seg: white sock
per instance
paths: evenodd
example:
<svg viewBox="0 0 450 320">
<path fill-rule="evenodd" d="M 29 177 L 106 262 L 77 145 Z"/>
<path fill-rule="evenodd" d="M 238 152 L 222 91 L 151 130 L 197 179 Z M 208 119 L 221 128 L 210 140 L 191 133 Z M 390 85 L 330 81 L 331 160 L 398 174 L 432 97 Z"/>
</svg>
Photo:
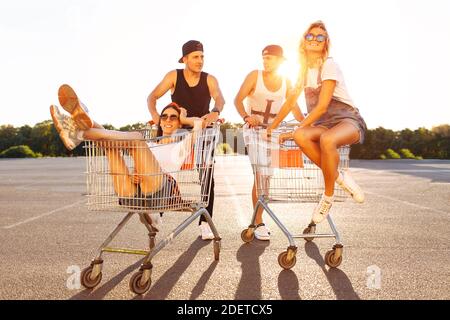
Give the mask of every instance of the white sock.
<svg viewBox="0 0 450 320">
<path fill-rule="evenodd" d="M 328 202 L 332 203 L 334 199 L 334 195 L 332 196 L 328 196 L 324 194 L 322 195 L 322 199 L 323 199 Z"/>
</svg>

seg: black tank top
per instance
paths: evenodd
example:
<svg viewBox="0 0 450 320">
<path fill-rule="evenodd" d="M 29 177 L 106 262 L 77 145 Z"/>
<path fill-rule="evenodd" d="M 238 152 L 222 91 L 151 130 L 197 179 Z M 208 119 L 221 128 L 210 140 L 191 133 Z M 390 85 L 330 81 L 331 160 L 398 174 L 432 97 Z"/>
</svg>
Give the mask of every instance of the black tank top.
<svg viewBox="0 0 450 320">
<path fill-rule="evenodd" d="M 209 107 L 211 99 L 209 89 L 207 83 L 207 78 L 208 74 L 204 72 L 201 72 L 199 83 L 195 87 L 190 87 L 184 77 L 183 69 L 177 69 L 177 79 L 175 88 L 174 92 L 171 97 L 172 101 L 176 103 L 187 110 L 187 117 L 201 117 L 209 113 Z"/>
</svg>

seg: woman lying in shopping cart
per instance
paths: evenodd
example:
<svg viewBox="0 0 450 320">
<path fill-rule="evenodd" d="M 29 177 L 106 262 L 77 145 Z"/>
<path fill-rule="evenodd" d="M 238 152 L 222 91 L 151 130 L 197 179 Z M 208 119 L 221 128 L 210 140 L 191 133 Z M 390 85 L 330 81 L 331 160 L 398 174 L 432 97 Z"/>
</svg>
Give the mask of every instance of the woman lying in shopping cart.
<svg viewBox="0 0 450 320">
<path fill-rule="evenodd" d="M 55 104 L 50 107 L 50 112 L 55 126 L 64 145 L 71 151 L 84 140 L 98 141 L 99 146 L 104 147 L 113 181 L 114 189 L 119 198 L 119 203 L 125 205 L 144 206 L 133 199 L 144 199 L 148 196 L 154 202 L 158 199 L 172 199 L 181 197 L 175 179 L 169 174 L 162 174 L 166 172 L 179 171 L 192 149 L 192 142 L 196 134 L 202 127 L 202 119 L 194 117 L 186 117 L 186 110 L 171 102 L 162 110 L 158 131 L 159 135 L 167 138 L 159 139 L 157 142 L 170 144 L 170 148 L 155 153 L 155 148 L 150 148 L 141 132 L 125 132 L 106 129 L 92 120 L 87 112 L 87 108 L 79 101 L 73 89 L 64 84 L 59 90 L 65 94 L 59 98 L 63 108 L 72 115 L 63 114 Z M 192 131 L 181 139 L 177 139 L 175 144 L 171 137 L 180 129 L 183 124 L 193 127 Z M 122 153 L 125 148 L 133 159 L 135 171 L 130 174 Z M 156 215 L 152 215 L 152 220 L 159 220 Z M 153 221 L 156 226 L 160 221 Z"/>
<path fill-rule="evenodd" d="M 299 52 L 301 67 L 299 75 L 299 80 L 296 87 L 278 115 L 274 120 L 268 131 L 275 128 L 287 115 L 303 89 L 308 109 L 308 115 L 294 132 L 284 134 L 279 137 L 281 142 L 287 139 L 294 139 L 304 152 L 323 172 L 325 184 L 325 191 L 313 213 L 313 222 L 319 223 L 327 216 L 333 203 L 334 187 L 336 181 L 345 191 L 351 194 L 354 200 L 359 203 L 364 202 L 364 193 L 347 172 L 338 172 L 339 155 L 338 148 L 342 146 L 358 143 L 363 143 L 366 125 L 358 110 L 355 106 L 348 93 L 341 70 L 335 61 L 328 56 L 330 43 L 326 27 L 322 21 L 316 21 L 309 26 L 300 42 Z"/>
</svg>

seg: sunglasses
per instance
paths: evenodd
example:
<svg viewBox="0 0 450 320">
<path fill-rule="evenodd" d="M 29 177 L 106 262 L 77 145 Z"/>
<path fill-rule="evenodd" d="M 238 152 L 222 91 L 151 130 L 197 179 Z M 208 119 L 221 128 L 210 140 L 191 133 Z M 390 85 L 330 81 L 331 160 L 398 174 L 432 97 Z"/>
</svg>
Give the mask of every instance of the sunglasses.
<svg viewBox="0 0 450 320">
<path fill-rule="evenodd" d="M 327 36 L 322 34 L 317 35 L 317 36 L 311 33 L 309 33 L 305 35 L 305 40 L 310 41 L 314 40 L 314 39 L 318 42 L 324 42 L 327 38 Z"/>
<path fill-rule="evenodd" d="M 160 116 L 161 120 L 167 121 L 169 119 L 172 121 L 178 120 L 179 119 L 178 115 L 173 115 L 175 114 L 170 115 L 166 114 L 164 114 Z"/>
</svg>

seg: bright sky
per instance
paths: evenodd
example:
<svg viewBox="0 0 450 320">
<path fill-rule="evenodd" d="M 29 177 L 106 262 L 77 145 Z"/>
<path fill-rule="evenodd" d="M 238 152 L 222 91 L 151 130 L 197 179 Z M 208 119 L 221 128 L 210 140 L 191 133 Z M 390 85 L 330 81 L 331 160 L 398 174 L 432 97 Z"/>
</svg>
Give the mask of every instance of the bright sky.
<svg viewBox="0 0 450 320">
<path fill-rule="evenodd" d="M 380 126 L 396 130 L 450 123 L 450 0 L 387 0 L 353 1 L 245 0 L 136 1 L 88 0 L 17 0 L 0 2 L 0 124 L 31 125 L 50 118 L 48 110 L 50 104 L 58 104 L 57 91 L 60 84 L 67 83 L 73 86 L 97 122 L 118 126 L 150 120 L 146 102 L 147 96 L 168 71 L 184 66 L 176 62 L 181 55 L 181 45 L 189 39 L 199 40 L 205 45 L 205 71 L 217 77 L 226 101 L 223 117 L 232 122 L 241 121 L 232 103 L 244 78 L 251 70 L 262 68 L 261 50 L 266 44 L 281 44 L 288 59 L 283 69 L 295 80 L 297 69 L 297 48 L 300 37 L 310 22 L 320 19 L 326 23 L 332 43 L 331 54 L 343 71 L 350 94 L 371 129 Z M 158 102 L 159 111 L 170 99 L 169 93 Z M 301 97 L 298 103 L 306 110 Z"/>
</svg>

